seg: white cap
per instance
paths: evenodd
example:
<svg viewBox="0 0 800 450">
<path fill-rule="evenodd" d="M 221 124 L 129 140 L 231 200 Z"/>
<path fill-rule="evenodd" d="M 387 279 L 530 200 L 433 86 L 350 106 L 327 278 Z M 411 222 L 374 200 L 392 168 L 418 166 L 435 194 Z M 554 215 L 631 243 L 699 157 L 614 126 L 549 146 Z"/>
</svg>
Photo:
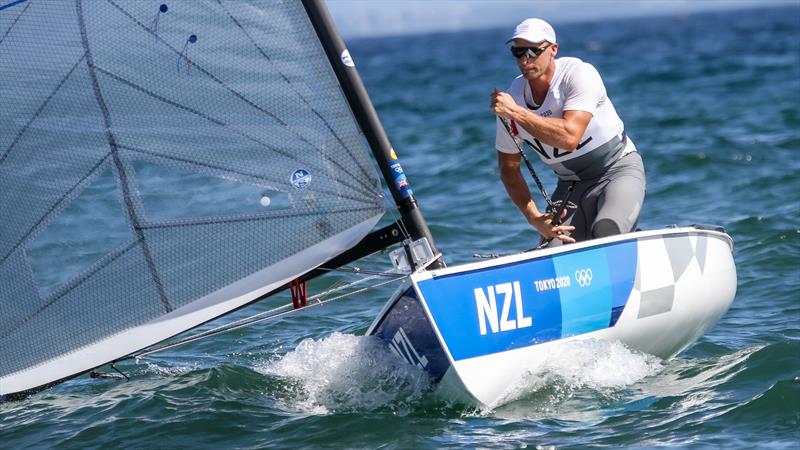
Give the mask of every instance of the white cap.
<svg viewBox="0 0 800 450">
<path fill-rule="evenodd" d="M 528 18 L 516 26 L 513 36 L 506 42 L 512 41 L 513 39 L 520 38 L 528 41 L 532 43 L 538 43 L 543 41 L 547 41 L 551 43 L 556 43 L 556 36 L 553 27 L 544 20 L 536 18 Z"/>
</svg>

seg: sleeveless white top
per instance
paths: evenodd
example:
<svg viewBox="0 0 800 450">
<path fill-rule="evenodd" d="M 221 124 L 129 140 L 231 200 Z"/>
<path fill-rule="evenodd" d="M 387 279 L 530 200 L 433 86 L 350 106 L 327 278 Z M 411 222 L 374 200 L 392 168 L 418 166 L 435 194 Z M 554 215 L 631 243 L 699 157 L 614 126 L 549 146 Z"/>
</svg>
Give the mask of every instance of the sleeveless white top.
<svg viewBox="0 0 800 450">
<path fill-rule="evenodd" d="M 607 95 L 600 75 L 592 65 L 577 58 L 563 57 L 555 60 L 555 71 L 550 87 L 542 104 L 537 107 L 533 100 L 530 86 L 526 79 L 521 75 L 514 79 L 508 91 L 517 104 L 527 107 L 530 111 L 542 117 L 562 117 L 564 111 L 573 110 L 587 111 L 593 115 L 577 149 L 571 152 L 556 148 L 539 141 L 520 126 L 515 126 L 518 137 L 526 141 L 536 150 L 543 162 L 547 164 L 563 179 L 579 180 L 595 177 L 623 156 L 637 150 L 630 139 L 623 138 L 624 125 Z M 496 150 L 506 153 L 518 153 L 517 148 L 501 121 L 497 119 Z"/>
</svg>

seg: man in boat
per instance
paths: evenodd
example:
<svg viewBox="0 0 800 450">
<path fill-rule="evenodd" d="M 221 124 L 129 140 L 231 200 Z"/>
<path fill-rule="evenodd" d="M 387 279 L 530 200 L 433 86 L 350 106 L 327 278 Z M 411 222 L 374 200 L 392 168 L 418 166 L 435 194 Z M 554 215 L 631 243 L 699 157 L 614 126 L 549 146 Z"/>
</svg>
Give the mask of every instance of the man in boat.
<svg viewBox="0 0 800 450">
<path fill-rule="evenodd" d="M 507 92 L 494 92 L 491 96 L 491 108 L 497 116 L 496 146 L 501 179 L 510 197 L 531 225 L 537 229 L 544 239 L 559 243 L 569 243 L 635 231 L 645 192 L 645 176 L 642 160 L 609 98 L 599 73 L 592 65 L 573 57 L 556 58 L 558 47 L 554 30 L 546 21 L 530 17 L 519 24 L 508 42 L 521 74 L 513 80 Z M 518 146 L 521 141 L 526 142 L 557 175 L 559 180 L 553 196 L 553 204 L 558 210 L 567 195 L 569 200 L 563 209 L 561 225 L 553 221 L 553 211 L 540 212 L 532 198 L 527 184 L 520 170 L 522 158 Z M 568 195 L 569 188 L 574 182 L 574 191 Z"/>
</svg>

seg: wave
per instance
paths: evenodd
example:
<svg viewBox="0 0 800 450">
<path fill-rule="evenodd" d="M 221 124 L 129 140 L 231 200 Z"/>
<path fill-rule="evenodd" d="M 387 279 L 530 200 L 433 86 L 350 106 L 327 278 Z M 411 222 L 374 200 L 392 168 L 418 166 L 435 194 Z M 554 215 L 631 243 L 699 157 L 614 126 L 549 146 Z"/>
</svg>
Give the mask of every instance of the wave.
<svg viewBox="0 0 800 450">
<path fill-rule="evenodd" d="M 256 370 L 264 374 L 279 377 L 285 383 L 277 399 L 288 410 L 320 415 L 345 412 L 387 410 L 400 413 L 406 412 L 432 388 L 428 376 L 422 371 L 409 365 L 391 353 L 374 337 L 362 337 L 335 332 L 329 336 L 318 340 L 309 338 L 303 341 L 292 351 L 278 359 L 257 365 Z"/>
</svg>

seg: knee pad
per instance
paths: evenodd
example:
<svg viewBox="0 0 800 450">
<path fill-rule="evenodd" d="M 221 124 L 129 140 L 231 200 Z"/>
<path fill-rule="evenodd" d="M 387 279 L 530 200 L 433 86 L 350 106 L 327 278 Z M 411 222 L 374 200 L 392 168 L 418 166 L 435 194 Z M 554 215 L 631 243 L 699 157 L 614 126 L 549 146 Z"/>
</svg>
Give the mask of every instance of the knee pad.
<svg viewBox="0 0 800 450">
<path fill-rule="evenodd" d="M 621 234 L 621 231 L 618 225 L 613 220 L 609 219 L 601 219 L 594 224 L 592 228 L 592 234 L 594 238 L 599 238 Z"/>
</svg>

